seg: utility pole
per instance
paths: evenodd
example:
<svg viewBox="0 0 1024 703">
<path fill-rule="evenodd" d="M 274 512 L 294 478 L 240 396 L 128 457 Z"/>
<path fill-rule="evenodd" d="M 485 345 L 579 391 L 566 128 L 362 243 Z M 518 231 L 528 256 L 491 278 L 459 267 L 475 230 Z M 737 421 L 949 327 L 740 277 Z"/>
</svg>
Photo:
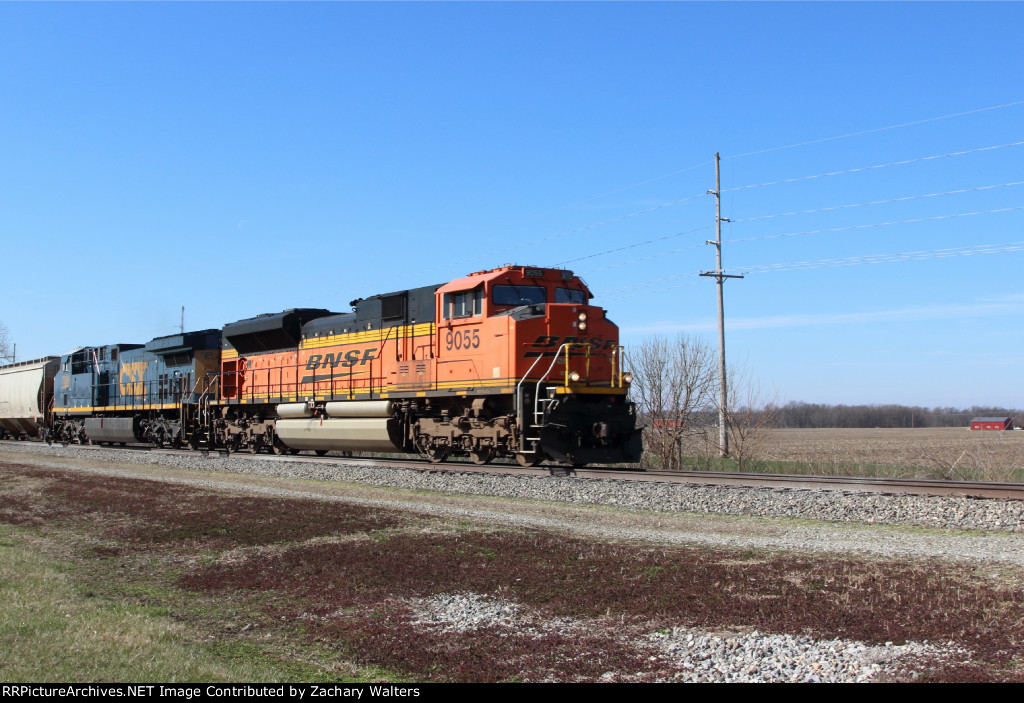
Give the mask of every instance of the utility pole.
<svg viewBox="0 0 1024 703">
<path fill-rule="evenodd" d="M 180 328 L 181 334 L 184 334 L 184 318 L 185 308 L 186 307 L 182 306 L 181 311 L 181 315 Z"/>
<path fill-rule="evenodd" d="M 714 195 L 716 200 L 716 239 L 707 241 L 706 244 L 713 244 L 716 248 L 716 270 L 708 272 L 701 272 L 701 276 L 714 277 L 717 281 L 719 350 L 719 436 L 720 457 L 725 458 L 729 456 L 728 435 L 726 421 L 727 399 L 727 382 L 725 352 L 724 310 L 724 297 L 723 286 L 725 278 L 743 278 L 743 275 L 731 275 L 725 274 L 722 268 L 722 256 L 721 223 L 730 221 L 721 217 L 720 156 L 716 151 L 715 158 L 715 190 L 706 192 Z"/>
</svg>

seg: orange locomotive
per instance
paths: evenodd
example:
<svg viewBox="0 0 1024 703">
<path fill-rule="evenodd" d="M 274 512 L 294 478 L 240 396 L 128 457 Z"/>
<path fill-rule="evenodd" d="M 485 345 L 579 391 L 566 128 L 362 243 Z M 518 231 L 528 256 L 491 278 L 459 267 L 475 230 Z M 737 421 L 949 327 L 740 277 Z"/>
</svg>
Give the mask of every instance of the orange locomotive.
<svg viewBox="0 0 1024 703">
<path fill-rule="evenodd" d="M 639 461 L 641 445 L 633 404 L 626 399 L 631 376 L 623 371 L 617 326 L 606 318 L 603 308 L 591 306 L 589 289 L 571 271 L 507 265 L 446 283 L 353 301 L 351 313 L 340 314 L 318 309 L 297 309 L 233 323 L 223 328 L 220 377 L 207 408 L 208 444 L 250 450 L 419 452 L 437 462 L 452 454 L 467 454 L 477 463 L 487 463 L 498 455 L 513 456 L 524 466 L 549 459 L 576 465 Z"/>
</svg>

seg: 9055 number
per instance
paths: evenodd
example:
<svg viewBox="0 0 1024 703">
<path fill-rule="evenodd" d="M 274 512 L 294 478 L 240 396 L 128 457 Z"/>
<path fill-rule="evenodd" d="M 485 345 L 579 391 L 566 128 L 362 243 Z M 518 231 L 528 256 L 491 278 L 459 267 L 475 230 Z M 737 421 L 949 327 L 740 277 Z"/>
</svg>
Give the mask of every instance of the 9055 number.
<svg viewBox="0 0 1024 703">
<path fill-rule="evenodd" d="M 450 350 L 474 349 L 479 348 L 480 344 L 480 340 L 478 330 L 455 331 L 448 330 L 445 337 L 446 350 Z"/>
</svg>

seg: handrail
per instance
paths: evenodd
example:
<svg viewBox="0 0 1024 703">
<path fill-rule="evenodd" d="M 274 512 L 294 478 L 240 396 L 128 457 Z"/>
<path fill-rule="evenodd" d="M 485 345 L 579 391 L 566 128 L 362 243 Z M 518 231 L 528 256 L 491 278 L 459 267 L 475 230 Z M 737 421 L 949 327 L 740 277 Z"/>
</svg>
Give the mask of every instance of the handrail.
<svg viewBox="0 0 1024 703">
<path fill-rule="evenodd" d="M 564 387 L 568 387 L 569 369 L 569 351 L 572 346 L 580 346 L 580 343 L 574 343 L 564 342 L 556 351 L 547 370 L 537 382 L 534 400 L 534 418 L 535 424 L 538 419 L 541 412 L 539 408 L 540 394 L 540 384 L 544 382 L 558 361 L 559 355 L 564 348 L 566 352 L 565 368 L 564 370 L 565 376 L 565 383 Z"/>
<path fill-rule="evenodd" d="M 625 346 L 616 344 L 611 356 L 612 361 L 611 380 L 614 388 L 625 388 L 623 381 L 625 356 Z"/>
<path fill-rule="evenodd" d="M 527 380 L 529 376 L 540 361 L 544 358 L 543 355 L 538 355 L 531 366 L 526 373 L 517 384 L 515 397 L 517 418 L 520 426 L 520 450 L 525 452 L 525 417 L 523 413 L 522 402 L 522 386 Z M 553 359 L 557 359 L 558 352 L 556 351 Z"/>
</svg>

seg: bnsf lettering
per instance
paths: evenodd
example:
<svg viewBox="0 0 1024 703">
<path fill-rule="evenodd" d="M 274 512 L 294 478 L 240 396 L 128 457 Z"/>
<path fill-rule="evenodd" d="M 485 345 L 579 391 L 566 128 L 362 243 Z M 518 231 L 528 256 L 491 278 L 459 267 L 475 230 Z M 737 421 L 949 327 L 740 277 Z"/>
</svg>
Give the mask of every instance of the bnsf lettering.
<svg viewBox="0 0 1024 703">
<path fill-rule="evenodd" d="M 375 359 L 377 348 L 369 348 L 364 350 L 350 350 L 343 355 L 330 353 L 326 355 L 314 354 L 309 356 L 305 368 L 312 371 L 329 368 L 334 369 L 338 367 L 349 368 L 356 365 L 363 365 Z"/>
</svg>

